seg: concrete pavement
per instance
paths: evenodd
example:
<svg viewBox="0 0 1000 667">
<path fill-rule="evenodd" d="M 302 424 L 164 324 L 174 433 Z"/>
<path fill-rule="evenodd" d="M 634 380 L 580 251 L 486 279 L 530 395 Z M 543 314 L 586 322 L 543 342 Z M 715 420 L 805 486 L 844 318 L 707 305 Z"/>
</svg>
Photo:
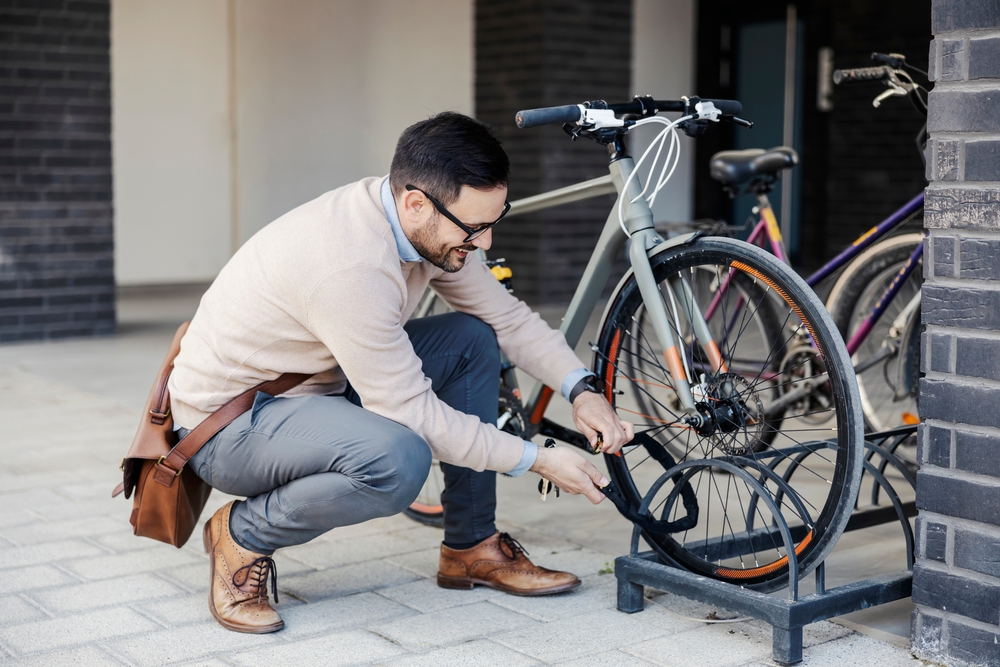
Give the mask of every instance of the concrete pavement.
<svg viewBox="0 0 1000 667">
<path fill-rule="evenodd" d="M 607 571 L 615 556 L 627 552 L 630 527 L 607 502 L 595 508 L 579 497 L 539 504 L 531 476 L 500 482 L 500 525 L 523 542 L 535 563 L 576 572 L 585 583 L 575 593 L 551 598 L 518 598 L 483 589 L 467 592 L 439 589 L 434 581 L 440 532 L 397 516 L 339 530 L 276 555 L 284 632 L 261 636 L 236 634 L 218 627 L 207 610 L 208 563 L 197 538 L 180 550 L 132 535 L 127 520 L 130 502 L 108 497 L 120 477 L 117 466 L 130 441 L 151 380 L 176 323 L 194 307 L 196 295 L 144 300 L 122 302 L 122 334 L 112 339 L 0 347 L 0 636 L 0 664 L 37 665 L 358 665 L 657 665 L 715 667 L 770 664 L 770 627 L 756 622 L 706 623 L 707 617 L 732 618 L 732 613 L 652 590 L 644 613 L 628 615 L 615 611 L 615 578 Z M 826 621 L 806 628 L 805 665 L 918 665 L 890 625 L 856 625 L 869 635 Z M 863 567 L 896 558 L 893 536 L 880 534 L 846 537 L 840 563 L 855 562 L 851 555 L 870 554 Z M 850 578 L 852 571 L 831 561 L 831 580 Z M 230 498 L 215 492 L 203 518 Z"/>
</svg>

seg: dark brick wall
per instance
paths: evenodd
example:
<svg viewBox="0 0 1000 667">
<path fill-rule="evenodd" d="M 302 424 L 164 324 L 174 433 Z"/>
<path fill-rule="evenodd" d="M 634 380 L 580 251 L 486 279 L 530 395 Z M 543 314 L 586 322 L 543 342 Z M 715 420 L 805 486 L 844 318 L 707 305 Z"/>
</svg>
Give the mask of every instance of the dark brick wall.
<svg viewBox="0 0 1000 667">
<path fill-rule="evenodd" d="M 875 64 L 869 59 L 872 51 L 904 53 L 915 66 L 926 69 L 928 41 L 930 37 L 930 0 L 801 0 L 794 3 L 804 28 L 804 82 L 801 161 L 795 172 L 801 186 L 800 251 L 793 259 L 797 267 L 813 268 L 830 259 L 854 239 L 916 195 L 925 185 L 924 168 L 914 140 L 924 121 L 904 98 L 893 98 L 875 110 L 870 101 L 884 89 L 879 83 L 834 87 L 831 112 L 817 109 L 818 49 L 833 47 L 835 68 L 867 67 Z M 740 24 L 786 20 L 787 0 L 699 0 L 697 71 L 697 93 L 704 97 L 734 97 Z M 731 134 L 721 127 L 696 141 L 695 218 L 728 218 L 729 199 L 708 173 L 710 155 L 733 146 Z M 732 36 L 728 51 L 720 47 L 721 36 L 727 28 Z M 730 85 L 722 85 L 719 72 L 727 67 L 731 68 Z"/>
<path fill-rule="evenodd" d="M 110 110 L 109 1 L 79 2 L 68 0 L 0 0 L 0 342 L 113 333 L 115 320 L 112 227 Z"/>
<path fill-rule="evenodd" d="M 631 0 L 477 0 L 475 27 L 475 105 L 478 118 L 493 125 L 511 158 L 510 200 L 517 199 L 607 174 L 607 155 L 604 148 L 590 141 L 571 142 L 558 125 L 518 130 L 513 117 L 521 109 L 577 103 L 595 98 L 621 102 L 630 98 L 632 21 Z M 604 197 L 508 220 L 496 229 L 491 257 L 507 257 L 514 271 L 514 287 L 520 297 L 534 303 L 564 303 L 570 299 L 614 200 Z"/>
<path fill-rule="evenodd" d="M 929 132 L 925 225 L 929 232 L 921 316 L 926 327 L 923 340 L 920 409 L 922 418 L 919 451 L 922 467 L 917 479 L 918 529 L 918 561 L 914 571 L 912 646 L 918 656 L 951 665 L 1000 665 L 1000 421 L 1000 186 L 1000 4 L 985 0 L 934 0 L 932 11 L 933 40 L 929 49 L 931 72 L 937 83 L 930 97 Z"/>
</svg>

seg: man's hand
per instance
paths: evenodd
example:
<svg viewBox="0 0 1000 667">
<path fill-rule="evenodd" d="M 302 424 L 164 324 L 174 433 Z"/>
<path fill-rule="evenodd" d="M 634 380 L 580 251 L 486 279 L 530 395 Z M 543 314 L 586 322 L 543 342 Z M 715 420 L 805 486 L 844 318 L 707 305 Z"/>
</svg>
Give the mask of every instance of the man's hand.
<svg viewBox="0 0 1000 667">
<path fill-rule="evenodd" d="M 559 487 L 563 491 L 574 495 L 583 494 L 594 504 L 600 503 L 605 498 L 598 488 L 606 486 L 609 482 L 608 478 L 592 464 L 574 451 L 567 448 L 540 448 L 535 462 L 530 469 Z"/>
<path fill-rule="evenodd" d="M 577 396 L 573 403 L 573 418 L 577 427 L 589 441 L 592 448 L 596 446 L 598 431 L 603 437 L 603 453 L 614 454 L 618 452 L 624 444 L 630 441 L 634 435 L 634 428 L 631 423 L 620 420 L 612 407 L 602 395 L 588 391 L 584 391 Z"/>
</svg>

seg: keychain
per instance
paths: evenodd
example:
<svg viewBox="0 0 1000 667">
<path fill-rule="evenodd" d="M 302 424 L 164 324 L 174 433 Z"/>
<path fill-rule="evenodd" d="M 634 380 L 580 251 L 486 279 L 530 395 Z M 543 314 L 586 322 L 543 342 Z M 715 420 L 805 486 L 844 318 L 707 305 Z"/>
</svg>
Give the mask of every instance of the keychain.
<svg viewBox="0 0 1000 667">
<path fill-rule="evenodd" d="M 540 494 L 541 501 L 545 502 L 549 493 L 554 489 L 556 498 L 558 498 L 561 490 L 550 481 L 544 478 L 539 478 L 538 490 Z M 555 448 L 555 441 L 549 437 L 545 441 L 543 446 L 548 449 Z"/>
</svg>

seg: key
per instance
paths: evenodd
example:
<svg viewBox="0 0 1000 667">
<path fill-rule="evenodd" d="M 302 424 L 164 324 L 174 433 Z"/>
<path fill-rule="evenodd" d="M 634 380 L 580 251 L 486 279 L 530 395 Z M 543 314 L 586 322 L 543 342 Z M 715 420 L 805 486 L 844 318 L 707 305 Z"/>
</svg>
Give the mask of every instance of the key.
<svg viewBox="0 0 1000 667">
<path fill-rule="evenodd" d="M 548 494 L 553 486 L 551 482 L 547 479 L 541 478 L 538 486 L 540 494 L 540 498 L 542 502 L 545 502 Z"/>
</svg>

